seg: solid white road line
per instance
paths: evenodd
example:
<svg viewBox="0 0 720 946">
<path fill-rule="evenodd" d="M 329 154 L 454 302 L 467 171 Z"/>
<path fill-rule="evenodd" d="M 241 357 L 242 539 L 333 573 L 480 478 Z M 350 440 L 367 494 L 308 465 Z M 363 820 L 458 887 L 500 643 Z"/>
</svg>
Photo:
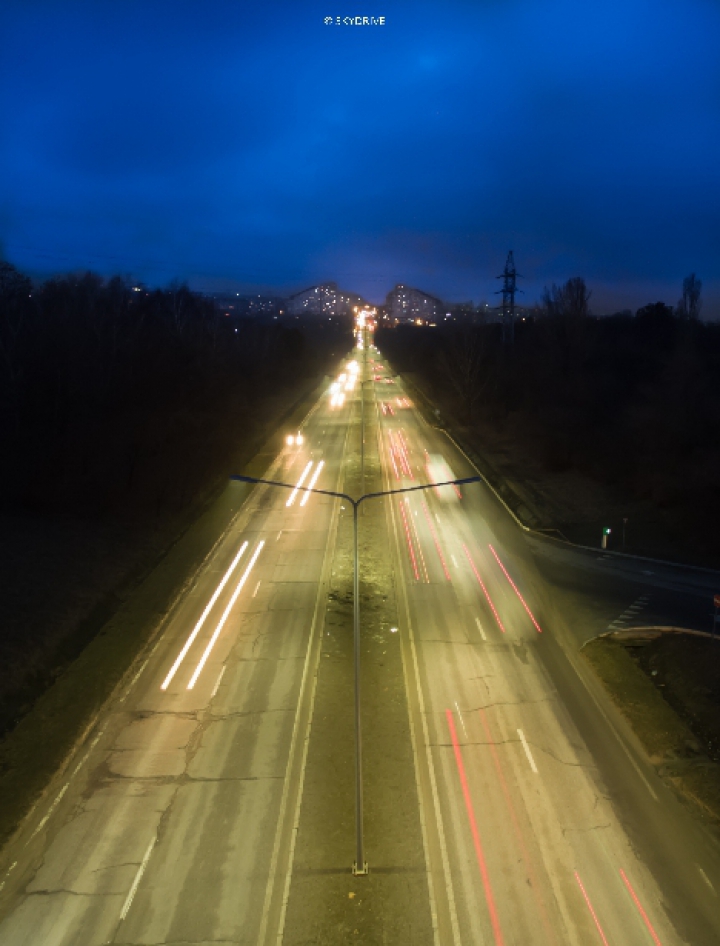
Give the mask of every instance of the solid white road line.
<svg viewBox="0 0 720 946">
<path fill-rule="evenodd" d="M 120 699 L 119 702 L 122 703 L 127 697 L 132 689 L 132 688 L 139 678 L 146 666 L 150 658 L 149 655 L 145 660 L 140 668 L 137 672 L 128 686 L 126 691 Z"/>
<path fill-rule="evenodd" d="M 716 896 L 715 890 L 711 882 L 707 876 L 702 868 L 696 865 L 702 877 L 705 882 Z"/>
<path fill-rule="evenodd" d="M 154 837 L 147 849 L 136 875 L 121 912 L 120 919 L 124 920 L 126 917 L 131 905 L 143 874 L 145 870 L 156 841 Z"/>
<path fill-rule="evenodd" d="M 595 696 L 583 678 L 578 676 L 584 688 L 594 703 L 596 708 L 607 724 L 609 729 L 613 732 L 621 748 L 644 784 L 655 801 L 658 801 L 658 797 L 650 784 L 644 775 L 623 739 L 603 709 Z"/>
<path fill-rule="evenodd" d="M 83 765 L 89 756 L 90 753 L 101 737 L 103 735 L 101 730 L 94 738 L 85 754 L 80 761 L 76 766 L 72 773 L 71 778 L 75 776 L 79 770 Z"/>
<path fill-rule="evenodd" d="M 0 884 L 0 892 L 4 887 L 6 882 L 9 875 L 16 866 L 18 861 L 14 861 L 6 872 L 5 876 L 3 880 Z"/>
<path fill-rule="evenodd" d="M 69 782 L 67 782 L 60 791 L 48 810 L 46 814 L 40 822 L 31 836 L 31 839 L 36 836 L 48 821 L 52 813 L 66 792 L 69 786 Z"/>
<path fill-rule="evenodd" d="M 487 639 L 481 623 L 479 618 L 477 617 L 476 616 L 475 621 L 478 629 L 483 641 L 486 641 Z"/>
<path fill-rule="evenodd" d="M 308 485 L 308 489 L 312 489 L 314 488 L 320 473 L 324 465 L 324 461 L 320 461 L 314 472 L 312 477 Z M 303 498 L 300 503 L 301 506 L 305 506 L 311 494 L 310 492 L 305 492 Z"/>
<path fill-rule="evenodd" d="M 249 543 L 245 541 L 236 556 L 202 614 L 193 631 L 189 637 L 161 686 L 161 690 L 166 690 L 195 639 L 216 601 L 237 565 L 241 557 L 247 548 Z"/>
<path fill-rule="evenodd" d="M 262 539 L 258 545 L 226 608 L 214 633 L 203 654 L 187 687 L 188 691 L 193 688 L 198 678 L 237 599 L 265 543 Z"/>
<path fill-rule="evenodd" d="M 292 506 L 298 493 L 299 488 L 303 486 L 305 480 L 312 466 L 314 461 L 309 461 L 299 479 L 289 498 L 286 503 L 286 507 Z"/>
<path fill-rule="evenodd" d="M 536 774 L 538 774 L 538 770 L 535 763 L 529 747 L 523 732 L 521 729 L 517 729 L 518 735 L 519 735 L 524 749 L 532 770 Z"/>
</svg>

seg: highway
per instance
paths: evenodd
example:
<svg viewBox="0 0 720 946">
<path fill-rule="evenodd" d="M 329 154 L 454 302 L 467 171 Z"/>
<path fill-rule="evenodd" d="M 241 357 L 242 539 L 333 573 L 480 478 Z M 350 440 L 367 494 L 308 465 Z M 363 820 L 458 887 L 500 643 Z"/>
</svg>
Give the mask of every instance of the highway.
<svg viewBox="0 0 720 946">
<path fill-rule="evenodd" d="M 398 594 L 399 634 L 418 790 L 433 941 L 438 946 L 520 946 L 554 944 L 613 946 L 710 946 L 720 942 L 720 847 L 713 836 L 658 778 L 578 654 L 581 643 L 613 624 L 700 622 L 711 577 L 698 572 L 576 550 L 524 533 L 485 484 L 399 495 L 384 501 Z M 25 823 L 0 863 L 0 946 L 93 946 L 103 944 L 274 944 L 283 942 L 288 901 L 292 906 L 295 841 L 302 828 L 304 774 L 312 727 L 317 675 L 341 504 L 328 497 L 258 486 L 223 535 L 127 686 L 110 701 L 72 763 Z M 366 389 L 366 411 L 374 412 L 379 441 L 366 449 L 379 455 L 384 490 L 428 483 L 428 464 L 441 455 L 457 478 L 476 472 L 442 432 L 428 425 L 378 354 L 369 351 L 375 383 Z M 303 444 L 287 444 L 266 474 L 268 478 L 331 490 L 341 490 L 358 429 L 359 388 L 349 385 L 343 404 L 324 395 L 303 424 Z"/>
</svg>

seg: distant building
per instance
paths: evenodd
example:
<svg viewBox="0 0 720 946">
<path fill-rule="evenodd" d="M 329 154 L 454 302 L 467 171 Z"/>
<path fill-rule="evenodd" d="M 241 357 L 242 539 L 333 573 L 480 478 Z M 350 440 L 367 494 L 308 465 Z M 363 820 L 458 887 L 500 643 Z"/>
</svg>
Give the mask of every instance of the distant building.
<svg viewBox="0 0 720 946">
<path fill-rule="evenodd" d="M 361 306 L 366 304 L 360 295 L 340 290 L 335 282 L 328 282 L 302 290 L 290 296 L 287 301 L 288 315 L 311 315 L 326 316 L 351 315 L 354 306 Z"/>
<path fill-rule="evenodd" d="M 443 302 L 430 294 L 415 288 L 399 284 L 387 294 L 385 308 L 390 320 L 399 322 L 419 319 L 424 322 L 433 322 L 444 315 Z"/>
</svg>

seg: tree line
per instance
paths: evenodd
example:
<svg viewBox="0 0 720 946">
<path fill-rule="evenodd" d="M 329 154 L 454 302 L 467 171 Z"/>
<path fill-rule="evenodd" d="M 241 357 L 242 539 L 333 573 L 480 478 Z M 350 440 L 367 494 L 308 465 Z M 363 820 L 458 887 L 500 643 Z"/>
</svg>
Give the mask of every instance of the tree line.
<svg viewBox="0 0 720 946">
<path fill-rule="evenodd" d="M 117 275 L 107 280 L 93 273 L 58 276 L 36 284 L 9 263 L 0 261 L 0 433 L 5 461 L 0 466 L 0 502 L 5 510 L 156 517 L 174 512 L 191 503 L 232 470 L 233 460 L 250 434 L 258 428 L 258 417 L 272 395 L 298 387 L 299 382 L 325 371 L 332 354 L 352 345 L 349 329 L 327 321 L 321 326 L 229 319 L 220 312 L 214 302 L 176 283 L 165 289 L 146 290 Z"/>
<path fill-rule="evenodd" d="M 694 275 L 685 280 L 682 299 L 676 308 L 653 302 L 633 314 L 591 317 L 586 283 L 579 277 L 545 291 L 541 305 L 516 324 L 514 346 L 503 345 L 501 326 L 448 323 L 429 329 L 405 325 L 377 331 L 377 344 L 399 371 L 417 372 L 437 402 L 481 439 L 483 431 L 502 431 L 522 440 L 524 450 L 550 471 L 575 471 L 620 488 L 625 494 L 677 512 L 702 548 L 715 548 L 720 509 L 720 384 L 720 325 L 700 321 L 700 283 Z"/>
</svg>

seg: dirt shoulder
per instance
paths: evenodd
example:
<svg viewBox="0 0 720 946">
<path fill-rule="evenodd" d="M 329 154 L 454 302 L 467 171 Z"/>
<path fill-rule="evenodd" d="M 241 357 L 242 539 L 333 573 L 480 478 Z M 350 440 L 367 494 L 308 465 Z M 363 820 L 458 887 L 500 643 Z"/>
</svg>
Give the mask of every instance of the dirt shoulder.
<svg viewBox="0 0 720 946">
<path fill-rule="evenodd" d="M 693 804 L 705 820 L 720 828 L 720 760 L 718 752 L 720 663 L 716 654 L 712 667 L 708 658 L 709 646 L 720 651 L 720 643 L 682 635 L 667 635 L 641 648 L 631 647 L 608 638 L 599 638 L 587 644 L 582 653 L 598 675 L 610 697 L 632 727 L 659 774 L 683 797 Z M 708 665 L 703 673 L 700 666 L 702 662 Z"/>
</svg>

